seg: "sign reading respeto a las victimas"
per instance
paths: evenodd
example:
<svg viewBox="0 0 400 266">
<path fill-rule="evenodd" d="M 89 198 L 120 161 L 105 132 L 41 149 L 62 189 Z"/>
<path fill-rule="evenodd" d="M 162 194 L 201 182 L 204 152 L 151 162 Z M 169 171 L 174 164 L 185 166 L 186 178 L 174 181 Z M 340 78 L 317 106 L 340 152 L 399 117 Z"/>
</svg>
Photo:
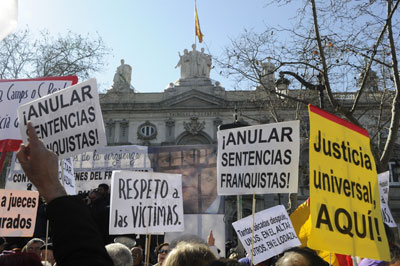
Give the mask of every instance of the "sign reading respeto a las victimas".
<svg viewBox="0 0 400 266">
<path fill-rule="evenodd" d="M 276 255 L 281 253 L 287 249 L 293 247 L 298 246 L 301 244 L 295 232 L 288 214 L 283 205 L 279 205 L 256 213 L 254 219 L 254 241 L 252 241 L 253 233 L 253 217 L 249 216 L 233 223 L 232 224 L 243 246 L 248 254 L 253 253 L 254 265 L 255 265 Z"/>
<path fill-rule="evenodd" d="M 110 217 L 109 230 L 110 234 L 144 234 L 158 232 L 175 232 L 184 230 L 183 204 L 182 193 L 182 180 L 181 175 L 149 172 L 119 171 L 113 171 L 111 183 L 111 196 Z"/>
<path fill-rule="evenodd" d="M 26 125 L 28 121 L 31 121 L 38 135 L 49 149 L 53 151 L 62 159 L 70 157 L 83 152 L 93 150 L 98 147 L 102 147 L 106 145 L 105 133 L 97 88 L 97 83 L 95 79 L 91 79 L 21 106 L 18 109 L 18 117 L 21 125 L 20 130 L 24 142 L 27 143 Z"/>
<path fill-rule="evenodd" d="M 369 135 L 366 130 L 311 105 L 309 106 L 310 128 L 309 156 L 310 198 L 311 231 L 308 243 L 310 248 L 318 250 L 326 250 L 336 253 L 364 257 L 372 259 L 389 261 L 390 257 L 387 240 L 381 214 L 379 187 L 374 159 L 371 152 Z"/>
<path fill-rule="evenodd" d="M 298 167 L 300 143 L 299 132 L 299 121 L 290 121 L 286 122 L 245 127 L 218 131 L 217 135 L 218 139 L 217 188 L 218 195 L 260 194 L 271 193 L 296 193 L 298 188 Z"/>
</svg>

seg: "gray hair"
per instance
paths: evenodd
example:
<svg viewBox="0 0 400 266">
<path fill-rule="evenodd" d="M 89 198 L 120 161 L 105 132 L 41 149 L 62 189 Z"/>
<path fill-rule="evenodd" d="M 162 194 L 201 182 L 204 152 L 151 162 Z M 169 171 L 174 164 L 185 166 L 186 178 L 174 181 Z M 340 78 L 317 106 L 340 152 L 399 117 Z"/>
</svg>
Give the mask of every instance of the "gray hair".
<svg viewBox="0 0 400 266">
<path fill-rule="evenodd" d="M 132 266 L 133 262 L 133 258 L 131 253 L 129 249 L 125 245 L 118 243 L 113 243 L 105 246 L 105 247 L 115 266 Z"/>
<path fill-rule="evenodd" d="M 33 238 L 27 242 L 26 246 L 29 246 L 34 243 L 38 243 L 39 241 L 43 246 L 45 243 L 45 241 L 41 240 L 43 239 L 37 238 Z"/>
</svg>

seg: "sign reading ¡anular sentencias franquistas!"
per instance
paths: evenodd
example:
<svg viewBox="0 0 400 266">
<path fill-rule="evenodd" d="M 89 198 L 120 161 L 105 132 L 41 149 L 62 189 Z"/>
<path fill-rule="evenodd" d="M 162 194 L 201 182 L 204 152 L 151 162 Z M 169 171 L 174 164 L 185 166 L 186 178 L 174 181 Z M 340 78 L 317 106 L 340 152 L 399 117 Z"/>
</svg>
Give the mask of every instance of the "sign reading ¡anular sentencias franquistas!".
<svg viewBox="0 0 400 266">
<path fill-rule="evenodd" d="M 49 149 L 53 151 L 62 159 L 67 158 L 86 151 L 91 151 L 98 147 L 102 147 L 106 145 L 106 140 L 96 81 L 95 79 L 91 79 L 84 82 L 23 105 L 18 108 L 18 116 L 20 123 L 20 130 L 24 142 L 27 143 L 26 125 L 28 121 L 31 121 L 38 135 Z"/>
<path fill-rule="evenodd" d="M 219 195 L 259 194 L 272 193 L 296 193 L 298 184 L 298 169 L 300 142 L 299 133 L 299 121 L 285 122 L 259 125 L 218 131 L 218 139 L 217 190 Z"/>
</svg>

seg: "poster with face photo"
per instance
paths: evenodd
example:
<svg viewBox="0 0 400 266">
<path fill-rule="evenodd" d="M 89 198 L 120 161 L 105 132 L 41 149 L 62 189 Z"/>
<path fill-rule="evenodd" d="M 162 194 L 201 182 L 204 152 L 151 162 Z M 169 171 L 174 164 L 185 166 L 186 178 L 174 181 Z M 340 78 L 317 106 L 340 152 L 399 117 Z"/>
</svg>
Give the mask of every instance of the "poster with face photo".
<svg viewBox="0 0 400 266">
<path fill-rule="evenodd" d="M 216 159 L 217 145 L 186 145 L 184 146 L 171 146 L 149 147 L 149 155 L 152 167 L 155 172 L 181 174 L 182 176 L 182 186 L 184 214 L 210 214 L 223 213 L 224 209 L 223 197 L 217 195 L 216 164 Z"/>
</svg>

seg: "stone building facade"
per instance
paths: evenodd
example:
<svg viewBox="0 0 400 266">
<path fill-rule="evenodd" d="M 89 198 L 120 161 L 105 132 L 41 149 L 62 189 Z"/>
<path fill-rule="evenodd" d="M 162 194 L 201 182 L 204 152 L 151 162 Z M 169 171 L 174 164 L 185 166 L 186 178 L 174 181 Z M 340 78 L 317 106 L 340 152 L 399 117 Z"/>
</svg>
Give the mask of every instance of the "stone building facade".
<svg viewBox="0 0 400 266">
<path fill-rule="evenodd" d="M 184 55 L 193 57 L 196 51 L 198 56 L 210 56 L 199 52 L 194 48 L 190 53 L 186 52 L 180 59 L 181 78 L 170 84 L 163 92 L 141 93 L 134 91 L 130 85 L 123 88 L 112 87 L 105 93 L 100 95 L 101 104 L 106 131 L 108 145 L 125 145 L 130 144 L 156 146 L 206 144 L 216 144 L 218 125 L 234 122 L 235 110 L 238 121 L 244 121 L 251 125 L 293 120 L 297 119 L 301 121 L 301 147 L 299 173 L 299 190 L 297 195 L 291 198 L 294 202 L 290 208 L 294 209 L 308 197 L 308 110 L 306 105 L 282 99 L 275 95 L 267 94 L 263 87 L 258 87 L 253 90 L 227 90 L 219 83 L 209 78 L 210 68 L 198 67 L 202 64 L 201 59 L 195 70 L 188 62 L 185 66 Z M 390 113 L 390 93 L 386 94 L 387 100 L 382 101 L 383 92 L 374 90 L 369 92 L 361 99 L 357 113 L 362 119 L 363 124 L 369 129 L 376 128 L 377 118 L 386 121 Z M 395 220 L 400 222 L 400 197 L 397 192 L 400 185 L 400 160 L 394 158 L 390 166 L 392 174 L 391 179 L 390 204 Z M 258 195 L 256 209 L 261 210 L 277 204 L 283 204 L 288 205 L 289 199 L 288 195 L 281 195 Z M 225 215 L 227 223 L 234 221 L 237 216 L 236 197 L 225 197 Z M 306 98 L 315 104 L 319 105 L 319 96 L 317 91 L 310 91 L 291 89 L 284 92 L 294 97 L 301 97 Z M 275 75 L 270 73 L 273 65 L 268 63 L 263 66 L 265 71 L 264 87 L 275 90 L 276 84 Z M 343 106 L 350 105 L 355 97 L 355 93 L 337 93 L 336 97 Z M 251 214 L 251 199 L 244 195 L 242 209 L 242 217 Z M 227 227 L 226 235 L 228 240 L 234 237 L 231 227 Z M 385 138 L 385 130 L 379 137 Z"/>
</svg>

